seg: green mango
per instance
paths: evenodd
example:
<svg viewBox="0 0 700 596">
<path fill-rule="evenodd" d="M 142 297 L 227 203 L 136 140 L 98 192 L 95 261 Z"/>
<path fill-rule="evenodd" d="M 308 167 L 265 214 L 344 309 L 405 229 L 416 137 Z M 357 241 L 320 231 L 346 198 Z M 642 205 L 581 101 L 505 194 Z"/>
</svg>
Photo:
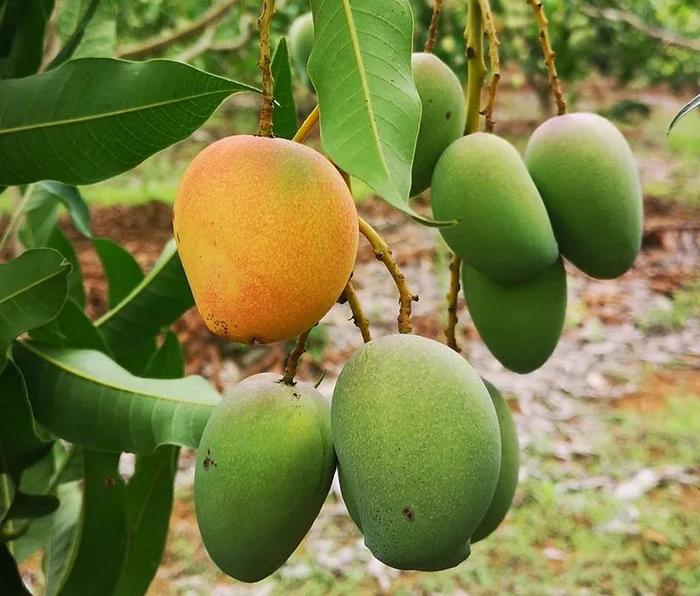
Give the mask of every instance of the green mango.
<svg viewBox="0 0 700 596">
<path fill-rule="evenodd" d="M 489 508 L 483 519 L 471 538 L 473 544 L 487 537 L 496 530 L 510 509 L 518 482 L 520 452 L 516 426 L 510 408 L 496 387 L 484 379 L 485 384 L 491 398 L 497 414 L 499 425 L 501 441 L 501 458 L 500 469 L 497 486 Z"/>
<path fill-rule="evenodd" d="M 331 409 L 331 422 L 337 456 L 341 490 L 350 514 L 364 534 L 365 544 L 380 561 L 399 569 L 438 570 L 453 567 L 467 558 L 470 552 L 469 540 L 483 518 L 492 500 L 500 468 L 500 436 L 497 416 L 484 384 L 467 361 L 443 344 L 416 335 L 396 335 L 381 338 L 364 345 L 346 363 L 336 384 Z"/>
<path fill-rule="evenodd" d="M 525 156 L 527 166 L 543 198 L 562 254 L 585 273 L 595 278 L 610 279 L 620 276 L 632 266 L 641 247 L 643 216 L 643 199 L 639 175 L 633 154 L 624 136 L 610 121 L 593 113 L 573 113 L 552 118 L 538 127 L 529 141 Z"/>
<path fill-rule="evenodd" d="M 412 54 L 413 77 L 422 105 L 422 114 L 413 165 L 411 196 L 419 194 L 429 187 L 434 168 L 440 156 L 449 145 L 464 134 L 466 115 L 462 88 L 459 80 L 446 64 L 433 54 L 421 52 Z"/>
<path fill-rule="evenodd" d="M 543 365 L 555 349 L 564 324 L 567 299 L 567 288 L 566 275 L 562 259 L 558 260 L 529 281 L 517 283 L 498 283 L 465 264 L 462 270 L 463 290 L 467 306 L 473 321 L 483 341 L 491 352 L 506 368 L 519 373 L 528 373 Z"/>
<path fill-rule="evenodd" d="M 440 228 L 440 232 L 451 249 L 471 266 L 499 282 L 523 281 L 531 278 L 555 261 L 558 256 L 557 244 L 542 200 L 517 150 L 508 142 L 492 134 L 475 133 L 459 139 L 450 145 L 439 159 L 432 178 L 432 210 L 436 220 L 460 220 L 457 225 Z"/>
<path fill-rule="evenodd" d="M 197 455 L 195 474 L 195 502 L 197 519 L 203 542 L 214 563 L 225 573 L 243 582 L 256 582 L 270 575 L 286 561 L 307 533 L 327 496 L 335 469 L 336 461 L 331 439 L 329 407 L 321 394 L 310 385 L 299 383 L 293 386 L 279 383 L 279 376 L 267 373 L 253 376 L 237 385 L 214 410 L 205 428 Z"/>
<path fill-rule="evenodd" d="M 314 38 L 314 30 L 313 17 L 311 12 L 307 12 L 296 18 L 291 24 L 288 35 L 288 42 L 293 65 L 298 77 L 304 84 L 308 83 L 307 65 L 312 50 Z"/>
</svg>

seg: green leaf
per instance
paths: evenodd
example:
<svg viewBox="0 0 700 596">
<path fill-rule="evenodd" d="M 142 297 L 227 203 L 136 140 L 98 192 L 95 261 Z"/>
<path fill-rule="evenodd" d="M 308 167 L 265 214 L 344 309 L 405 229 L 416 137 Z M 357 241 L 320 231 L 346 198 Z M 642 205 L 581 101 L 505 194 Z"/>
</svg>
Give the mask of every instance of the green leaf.
<svg viewBox="0 0 700 596">
<path fill-rule="evenodd" d="M 293 93 L 291 67 L 286 40 L 283 36 L 279 42 L 272 60 L 272 72 L 274 80 L 274 96 L 277 104 L 274 108 L 273 115 L 274 119 L 273 128 L 275 136 L 292 140 L 298 127 L 297 113 Z"/>
<path fill-rule="evenodd" d="M 67 275 L 71 266 L 59 253 L 50 249 L 37 249 L 27 251 L 9 263 L 0 265 L 0 368 L 5 357 L 5 353 L 10 343 L 21 333 L 43 325 L 57 316 L 66 300 L 67 288 Z"/>
<path fill-rule="evenodd" d="M 6 520 L 26 520 L 48 516 L 57 510 L 59 503 L 58 499 L 52 495 L 35 495 L 17 491 L 14 498 L 11 506 L 6 516 Z"/>
<path fill-rule="evenodd" d="M 44 32 L 54 7 L 54 0 L 8 0 L 0 12 L 0 79 L 23 77 L 34 74 L 42 63 L 44 44 Z"/>
<path fill-rule="evenodd" d="M 674 127 L 682 118 L 693 110 L 700 108 L 700 94 L 694 98 L 687 103 L 678 113 L 674 118 L 669 127 L 668 132 L 669 134 Z"/>
<path fill-rule="evenodd" d="M 57 55 L 52 61 L 48 68 L 54 68 L 68 60 L 74 55 L 83 38 L 86 29 L 95 14 L 101 0 L 88 0 L 85 2 L 79 1 L 81 12 L 80 17 L 76 24 L 74 29 Z M 63 10 L 75 10 L 74 6 L 78 3 L 74 1 Z"/>
<path fill-rule="evenodd" d="M 162 329 L 169 326 L 179 318 L 183 313 L 194 305 L 194 300 L 177 253 L 174 241 L 171 240 L 165 247 L 161 255 L 148 275 L 118 304 L 97 321 L 96 325 L 112 350 L 116 360 L 124 365 L 130 358 L 136 341 L 157 336 Z"/>
<path fill-rule="evenodd" d="M 66 574 L 75 555 L 75 551 L 79 536 L 81 509 L 83 496 L 79 481 L 72 481 L 59 485 L 56 492 L 60 502 L 59 508 L 53 516 L 52 530 L 44 553 L 44 574 L 46 579 L 45 596 L 55 596 L 65 580 Z"/>
<path fill-rule="evenodd" d="M 126 297 L 144 278 L 144 274 L 140 266 L 131 253 L 115 242 L 107 238 L 94 238 L 93 244 L 100 259 L 108 282 L 109 306 L 114 307 Z"/>
<path fill-rule="evenodd" d="M 137 63 L 105 58 L 85 58 L 71 61 L 51 71 L 23 79 L 0 81 L 0 153 L 5 157 L 0 163 L 0 184 L 20 184 L 42 180 L 54 180 L 77 185 L 100 181 L 130 169 L 151 155 L 188 136 L 202 124 L 225 98 L 234 93 L 253 89 L 243 84 L 207 73 L 185 64 L 164 60 Z"/>
<path fill-rule="evenodd" d="M 79 191 L 76 187 L 64 184 L 54 181 L 42 181 L 35 184 L 26 211 L 34 208 L 48 202 L 57 202 L 64 205 L 76 229 L 84 236 L 88 238 L 92 237 L 90 226 L 90 215 L 88 206 Z"/>
<path fill-rule="evenodd" d="M 78 32 L 82 32 L 78 45 L 70 57 L 74 59 L 86 57 L 113 57 L 116 47 L 116 6 L 114 0 L 64 0 L 56 28 L 59 35 L 66 45 L 74 38 Z M 88 13 L 91 9 L 95 10 L 93 14 Z"/>
<path fill-rule="evenodd" d="M 0 473 L 9 474 L 17 484 L 23 470 L 31 466 L 40 460 L 51 450 L 52 444 L 44 442 L 38 437 L 34 423 L 33 413 L 27 393 L 25 382 L 20 371 L 12 361 L 8 361 L 0 376 Z"/>
<path fill-rule="evenodd" d="M 72 348 L 96 350 L 109 355 L 110 352 L 104 340 L 83 310 L 73 299 L 69 298 L 57 318 L 46 325 L 31 332 L 31 337 L 38 345 L 59 348 Z"/>
<path fill-rule="evenodd" d="M 325 151 L 340 168 L 362 180 L 391 205 L 424 223 L 435 223 L 420 216 L 408 206 L 412 164 L 421 116 L 421 103 L 413 80 L 411 64 L 413 21 L 409 0 L 311 0 L 314 28 L 314 42 L 308 69 L 319 99 L 321 137 Z"/>
<path fill-rule="evenodd" d="M 141 453 L 152 453 L 156 447 L 164 444 L 197 447 L 204 427 L 213 408 L 221 400 L 218 394 L 202 377 L 192 376 L 183 379 L 165 380 L 135 377 L 102 353 L 89 350 L 62 350 L 41 348 L 18 342 L 14 349 L 14 356 L 27 381 L 28 391 L 36 419 L 49 430 L 65 440 L 95 449 Z"/>
<path fill-rule="evenodd" d="M 15 496 L 15 487 L 14 483 L 8 474 L 0 473 L 0 531 L 2 528 L 2 522 L 10 509 Z"/>
<path fill-rule="evenodd" d="M 59 252 L 70 263 L 71 268 L 67 278 L 68 284 L 68 295 L 78 303 L 82 307 L 85 302 L 85 293 L 84 289 L 80 263 L 76 252 L 74 246 L 61 230 L 57 223 L 53 228 L 45 245 Z"/>
<path fill-rule="evenodd" d="M 0 542 L 0 594 L 7 596 L 31 596 L 31 593 L 26 587 L 23 582 L 16 563 L 6 544 Z"/>
</svg>

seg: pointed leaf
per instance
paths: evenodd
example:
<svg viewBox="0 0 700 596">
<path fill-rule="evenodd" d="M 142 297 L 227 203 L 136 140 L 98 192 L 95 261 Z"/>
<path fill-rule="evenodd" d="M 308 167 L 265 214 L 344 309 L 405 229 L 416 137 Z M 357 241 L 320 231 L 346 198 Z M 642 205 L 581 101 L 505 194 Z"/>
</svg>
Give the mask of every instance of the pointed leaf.
<svg viewBox="0 0 700 596">
<path fill-rule="evenodd" d="M 88 207 L 80 192 L 76 187 L 53 181 L 41 181 L 34 185 L 28 208 L 32 207 L 35 208 L 45 202 L 58 202 L 64 205 L 76 229 L 84 236 L 90 238 L 92 235 L 90 227 L 90 215 Z"/>
<path fill-rule="evenodd" d="M 31 592 L 26 587 L 23 582 L 16 563 L 6 544 L 0 542 L 0 594 L 7 596 L 31 596 Z"/>
<path fill-rule="evenodd" d="M 104 340 L 80 306 L 70 298 L 66 302 L 60 314 L 51 322 L 31 332 L 32 339 L 39 345 L 57 348 L 72 348 L 97 350 L 109 355 L 109 350 Z"/>
<path fill-rule="evenodd" d="M 93 244 L 101 262 L 108 282 L 109 306 L 114 307 L 130 293 L 144 278 L 144 274 L 140 266 L 133 256 L 124 248 L 109 238 L 93 238 Z"/>
<path fill-rule="evenodd" d="M 243 84 L 206 73 L 183 63 L 161 60 L 140 63 L 104 58 L 84 58 L 70 61 L 51 71 L 22 79 L 0 81 L 0 153 L 5 157 L 0 163 L 0 184 L 19 184 L 48 179 L 76 185 L 100 181 L 130 169 L 151 155 L 188 136 L 205 121 L 225 98 L 234 93 L 252 89 Z"/>
<path fill-rule="evenodd" d="M 693 110 L 700 108 L 700 94 L 694 98 L 687 103 L 678 113 L 673 120 L 669 126 L 668 132 L 669 134 L 674 127 L 682 118 Z"/>
<path fill-rule="evenodd" d="M 292 139 L 296 132 L 298 125 L 296 106 L 293 94 L 291 67 L 287 45 L 286 38 L 281 38 L 274 54 L 272 62 L 272 72 L 274 80 L 274 95 L 276 102 L 273 113 L 274 123 L 273 129 L 275 136 L 287 139 Z"/>
<path fill-rule="evenodd" d="M 42 348 L 18 342 L 14 349 L 15 358 L 27 381 L 28 391 L 36 419 L 54 434 L 68 441 L 96 449 L 142 453 L 152 453 L 158 445 L 168 444 L 197 447 L 204 427 L 213 408 L 220 400 L 219 395 L 203 378 L 195 376 L 173 380 L 152 379 L 135 377 L 102 353 L 89 350 L 62 350 Z"/>
<path fill-rule="evenodd" d="M 5 6 L 0 5 L 0 79 L 24 77 L 36 72 L 41 64 L 43 56 L 44 42 L 44 32 L 54 7 L 54 0 L 7 0 Z"/>
</svg>

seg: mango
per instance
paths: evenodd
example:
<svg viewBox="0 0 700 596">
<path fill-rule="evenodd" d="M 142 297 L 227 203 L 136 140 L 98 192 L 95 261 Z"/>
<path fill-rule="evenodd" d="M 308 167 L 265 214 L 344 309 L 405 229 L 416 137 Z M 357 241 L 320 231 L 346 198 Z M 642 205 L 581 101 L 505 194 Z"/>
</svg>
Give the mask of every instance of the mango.
<svg viewBox="0 0 700 596">
<path fill-rule="evenodd" d="M 630 146 L 620 131 L 607 119 L 593 113 L 574 113 L 552 118 L 539 126 L 530 139 L 525 154 L 526 163 L 546 205 L 562 254 L 582 271 L 595 278 L 610 279 L 620 276 L 632 266 L 641 247 L 643 215 L 643 199 L 638 171 Z"/>
<path fill-rule="evenodd" d="M 364 535 L 365 544 L 379 560 L 397 569 L 438 570 L 453 567 L 467 558 L 470 552 L 469 540 L 489 508 L 499 476 L 501 447 L 497 416 L 486 387 L 467 361 L 443 344 L 415 335 L 396 335 L 381 338 L 364 345 L 346 363 L 337 381 L 331 407 L 331 422 L 342 494 L 351 515 Z"/>
<path fill-rule="evenodd" d="M 314 35 L 314 30 L 313 17 L 311 12 L 307 12 L 296 18 L 291 24 L 288 35 L 288 41 L 293 65 L 297 75 L 304 84 L 308 83 L 307 65 L 313 47 Z"/>
<path fill-rule="evenodd" d="M 432 178 L 432 207 L 434 217 L 439 220 L 459 220 L 457 225 L 441 228 L 440 232 L 451 249 L 473 268 L 499 282 L 515 282 L 530 279 L 558 258 L 557 244 L 542 200 L 518 152 L 510 143 L 492 134 L 475 133 L 459 139 L 450 145 L 439 159 Z"/>
<path fill-rule="evenodd" d="M 310 148 L 287 140 L 240 135 L 222 139 L 205 148 L 189 165 L 180 184 L 174 207 L 174 231 L 179 253 L 199 311 L 211 331 L 242 343 L 267 343 L 292 338 L 314 325 L 328 312 L 341 294 L 351 274 L 356 257 L 358 240 L 358 219 L 351 195 L 339 172 L 324 156 Z"/>
<path fill-rule="evenodd" d="M 422 105 L 422 114 L 413 165 L 411 195 L 418 195 L 429 187 L 434 168 L 440 156 L 451 143 L 463 135 L 465 127 L 466 117 L 462 87 L 457 77 L 446 64 L 433 54 L 421 52 L 412 54 L 412 67 L 414 80 Z"/>
<path fill-rule="evenodd" d="M 502 283 L 496 282 L 465 264 L 462 270 L 463 290 L 467 306 L 473 321 L 482 339 L 490 351 L 506 368 L 519 373 L 528 373 L 543 365 L 555 349 L 564 324 L 567 299 L 567 288 L 566 275 L 562 260 L 558 260 L 529 281 L 517 283 Z"/>
<path fill-rule="evenodd" d="M 494 532 L 503 520 L 510 509 L 518 481 L 520 453 L 516 426 L 510 408 L 496 387 L 484 379 L 485 384 L 497 414 L 499 424 L 501 443 L 501 460 L 498 480 L 495 492 L 488 510 L 471 539 L 472 544 L 485 538 Z"/>
<path fill-rule="evenodd" d="M 321 394 L 310 385 L 298 383 L 294 386 L 279 383 L 279 376 L 267 373 L 250 377 L 236 386 L 214 410 L 205 428 L 197 454 L 194 493 L 197 520 L 204 545 L 215 564 L 225 573 L 243 582 L 256 582 L 270 575 L 286 561 L 307 533 L 318 514 L 329 490 L 336 464 L 330 431 L 329 407 Z"/>
</svg>

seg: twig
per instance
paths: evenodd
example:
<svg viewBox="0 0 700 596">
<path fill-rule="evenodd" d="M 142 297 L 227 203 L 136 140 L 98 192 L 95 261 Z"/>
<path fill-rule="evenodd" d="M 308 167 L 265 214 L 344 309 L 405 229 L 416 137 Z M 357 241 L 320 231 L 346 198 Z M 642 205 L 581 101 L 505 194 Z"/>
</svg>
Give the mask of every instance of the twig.
<svg viewBox="0 0 700 596">
<path fill-rule="evenodd" d="M 357 293 L 351 280 L 349 280 L 343 292 L 342 298 L 347 302 L 351 309 L 353 322 L 360 330 L 364 342 L 366 343 L 372 340 L 371 334 L 369 326 L 369 322 L 362 309 Z"/>
<path fill-rule="evenodd" d="M 301 143 L 307 138 L 311 131 L 318 122 L 320 114 L 319 106 L 317 104 L 312 111 L 307 117 L 296 132 L 292 140 Z"/>
<path fill-rule="evenodd" d="M 285 369 L 282 377 L 279 382 L 294 386 L 295 384 L 294 378 L 296 374 L 301 357 L 306 351 L 306 346 L 311 330 L 310 328 L 298 337 L 295 347 L 288 357 L 285 364 Z"/>
<path fill-rule="evenodd" d="M 467 134 L 477 132 L 480 127 L 480 107 L 481 93 L 486 71 L 483 54 L 483 25 L 479 0 L 468 0 L 468 8 L 467 25 L 464 33 L 466 42 L 466 54 L 468 66 L 466 97 L 466 108 L 467 112 L 466 125 Z"/>
<path fill-rule="evenodd" d="M 489 41 L 489 53 L 491 72 L 491 78 L 488 87 L 488 97 L 486 105 L 482 113 L 485 120 L 485 128 L 486 132 L 493 132 L 495 123 L 493 119 L 493 114 L 495 105 L 497 89 L 501 76 L 499 49 L 500 43 L 498 39 L 495 24 L 492 13 L 489 0 L 479 0 L 479 4 L 483 20 L 483 26 Z"/>
<path fill-rule="evenodd" d="M 567 108 L 567 104 L 564 98 L 560 79 L 556 70 L 555 57 L 556 55 L 552 48 L 549 36 L 548 27 L 548 21 L 543 6 L 542 0 L 527 0 L 527 2 L 534 10 L 539 32 L 539 38 L 541 47 L 544 54 L 545 64 L 547 68 L 549 81 L 557 107 L 557 115 L 562 115 L 566 113 Z"/>
<path fill-rule="evenodd" d="M 258 65 L 262 73 L 262 94 L 260 112 L 259 128 L 258 132 L 259 136 L 271 137 L 272 133 L 274 100 L 274 80 L 271 69 L 270 28 L 271 21 L 275 11 L 275 0 L 262 0 L 262 12 L 258 20 L 260 47 L 259 60 Z"/>
<path fill-rule="evenodd" d="M 241 32 L 235 37 L 225 42 L 214 43 L 214 38 L 218 29 L 217 25 L 213 25 L 206 29 L 197 42 L 174 59 L 184 62 L 190 62 L 201 55 L 207 52 L 228 53 L 236 52 L 245 46 L 250 39 L 255 19 L 249 17 L 249 15 L 245 15 L 241 18 L 240 25 Z"/>
<path fill-rule="evenodd" d="M 226 0 L 220 4 L 214 6 L 205 12 L 196 20 L 182 28 L 168 34 L 155 37 L 135 46 L 117 49 L 117 57 L 128 59 L 142 59 L 160 53 L 175 44 L 195 36 L 223 18 L 240 0 Z"/>
<path fill-rule="evenodd" d="M 191 46 L 176 56 L 175 60 L 182 62 L 190 62 L 210 49 L 214 37 L 216 32 L 216 26 L 211 26 L 206 28 L 198 40 Z"/>
<path fill-rule="evenodd" d="M 434 0 L 433 5 L 433 9 L 427 38 L 425 43 L 424 50 L 427 53 L 432 53 L 437 36 L 439 25 L 440 16 L 443 0 Z"/>
<path fill-rule="evenodd" d="M 448 306 L 448 320 L 445 328 L 446 342 L 449 347 L 458 352 L 460 352 L 456 337 L 456 327 L 458 322 L 457 309 L 457 304 L 460 287 L 460 274 L 461 258 L 454 253 L 451 258 L 449 267 L 450 273 L 450 284 L 447 296 Z"/>
<path fill-rule="evenodd" d="M 16 203 L 6 227 L 2 236 L 0 239 L 0 252 L 1 252 L 12 235 L 19 220 L 23 214 L 33 189 L 33 184 L 29 184 L 26 188 L 24 192 Z"/>
<path fill-rule="evenodd" d="M 382 261 L 393 279 L 399 292 L 399 306 L 398 325 L 399 333 L 412 333 L 411 313 L 412 301 L 418 301 L 418 296 L 411 293 L 407 285 L 405 277 L 393 259 L 391 250 L 381 235 L 362 218 L 358 217 L 360 233 L 367 239 L 373 249 L 375 256 L 378 260 Z"/>
</svg>

